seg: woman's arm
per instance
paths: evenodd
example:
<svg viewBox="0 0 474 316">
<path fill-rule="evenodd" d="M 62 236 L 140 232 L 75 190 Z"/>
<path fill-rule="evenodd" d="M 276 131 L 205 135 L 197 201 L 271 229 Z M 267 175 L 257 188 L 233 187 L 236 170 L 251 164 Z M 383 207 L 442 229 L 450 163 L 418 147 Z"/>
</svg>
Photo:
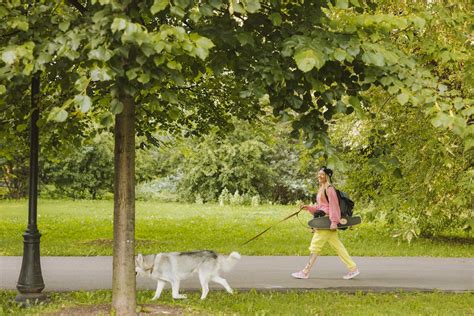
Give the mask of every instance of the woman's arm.
<svg viewBox="0 0 474 316">
<path fill-rule="evenodd" d="M 318 210 L 317 205 L 303 205 L 299 208 L 302 209 L 304 209 L 311 213 L 312 214 L 313 214 Z"/>
</svg>

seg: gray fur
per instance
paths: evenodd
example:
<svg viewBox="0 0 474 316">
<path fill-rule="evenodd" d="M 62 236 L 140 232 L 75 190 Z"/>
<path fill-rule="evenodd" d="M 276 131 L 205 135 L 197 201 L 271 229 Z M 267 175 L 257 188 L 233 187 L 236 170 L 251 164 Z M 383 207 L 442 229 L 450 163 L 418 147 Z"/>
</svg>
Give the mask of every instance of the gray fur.
<svg viewBox="0 0 474 316">
<path fill-rule="evenodd" d="M 208 282 L 213 281 L 222 285 L 229 293 L 233 292 L 226 280 L 219 275 L 219 271 L 230 271 L 235 264 L 240 258 L 240 254 L 233 252 L 228 256 L 220 255 L 213 251 L 204 250 L 202 251 L 182 252 L 160 253 L 156 255 L 152 255 L 142 256 L 140 253 L 136 258 L 136 269 L 137 275 L 144 276 L 157 280 L 157 289 L 153 300 L 159 298 L 166 282 L 171 283 L 172 295 L 174 299 L 186 298 L 186 296 L 179 294 L 179 289 L 180 281 L 187 278 L 196 272 L 198 273 L 202 289 L 201 299 L 205 299 L 209 291 Z"/>
<path fill-rule="evenodd" d="M 181 252 L 178 254 L 181 256 L 192 256 L 206 258 L 204 257 L 209 257 L 213 259 L 217 259 L 218 255 L 216 252 L 209 250 L 201 250 L 199 251 Z"/>
</svg>

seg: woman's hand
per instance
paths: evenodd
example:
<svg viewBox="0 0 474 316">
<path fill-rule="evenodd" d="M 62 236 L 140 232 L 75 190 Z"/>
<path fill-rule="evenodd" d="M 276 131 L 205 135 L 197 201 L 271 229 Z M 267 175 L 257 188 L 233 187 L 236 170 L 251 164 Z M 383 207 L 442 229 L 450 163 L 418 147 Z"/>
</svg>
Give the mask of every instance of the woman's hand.
<svg viewBox="0 0 474 316">
<path fill-rule="evenodd" d="M 307 210 L 307 205 L 301 204 L 300 205 L 300 210 Z"/>
<path fill-rule="evenodd" d="M 333 230 L 337 230 L 337 224 L 335 223 L 331 223 L 330 228 L 330 230 L 335 231 Z"/>
</svg>

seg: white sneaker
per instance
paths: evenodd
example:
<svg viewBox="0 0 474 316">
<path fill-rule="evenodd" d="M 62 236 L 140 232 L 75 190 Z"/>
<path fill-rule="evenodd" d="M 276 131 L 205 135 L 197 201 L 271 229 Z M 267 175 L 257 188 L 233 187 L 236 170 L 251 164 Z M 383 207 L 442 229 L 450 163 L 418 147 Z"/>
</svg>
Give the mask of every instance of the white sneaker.
<svg viewBox="0 0 474 316">
<path fill-rule="evenodd" d="M 343 276 L 343 279 L 348 280 L 353 278 L 360 274 L 359 270 L 357 268 L 356 270 L 348 272 L 347 274 Z"/>
<path fill-rule="evenodd" d="M 309 277 L 309 273 L 306 273 L 302 270 L 291 274 L 293 278 L 300 279 L 308 279 Z"/>
</svg>

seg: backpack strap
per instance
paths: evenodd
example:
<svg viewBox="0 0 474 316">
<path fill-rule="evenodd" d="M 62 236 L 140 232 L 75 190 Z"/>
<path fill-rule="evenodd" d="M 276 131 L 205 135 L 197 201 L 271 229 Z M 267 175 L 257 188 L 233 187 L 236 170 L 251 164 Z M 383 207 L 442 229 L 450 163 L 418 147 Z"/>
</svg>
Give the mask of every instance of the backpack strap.
<svg viewBox="0 0 474 316">
<path fill-rule="evenodd" d="M 327 194 L 326 190 L 325 188 L 324 192 L 327 202 L 329 203 L 328 195 Z M 335 187 L 333 185 L 329 185 L 328 187 L 332 187 L 330 186 Z M 337 194 L 337 191 L 336 192 Z"/>
</svg>

